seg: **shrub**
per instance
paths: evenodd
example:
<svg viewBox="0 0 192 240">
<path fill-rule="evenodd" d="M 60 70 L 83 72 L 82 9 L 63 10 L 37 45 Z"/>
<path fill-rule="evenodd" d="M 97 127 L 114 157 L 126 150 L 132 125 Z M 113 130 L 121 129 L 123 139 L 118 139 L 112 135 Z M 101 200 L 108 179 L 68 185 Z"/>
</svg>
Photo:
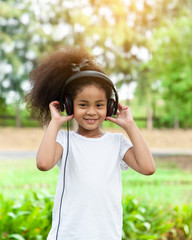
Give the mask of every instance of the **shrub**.
<svg viewBox="0 0 192 240">
<path fill-rule="evenodd" d="M 140 239 L 143 240 L 150 239 L 150 240 L 154 239 L 158 239 L 164 235 L 165 233 L 169 232 L 173 224 L 171 221 L 171 216 L 169 211 L 165 211 L 164 207 L 154 207 L 143 204 L 136 199 L 132 196 L 128 196 L 130 197 L 127 197 L 123 204 L 123 209 L 124 213 L 123 218 L 123 239 L 128 240 L 128 239 L 132 240 L 136 240 Z"/>
<path fill-rule="evenodd" d="M 179 240 L 181 239 L 192 240 L 192 205 L 187 205 L 177 206 L 170 208 L 164 206 L 152 206 L 137 200 L 134 196 L 128 196 L 123 202 L 123 225 L 124 223 L 123 232 L 123 240 L 151 240 L 155 239 L 162 240 Z M 3 240 L 45 240 L 51 227 L 53 201 L 53 197 L 35 193 L 30 194 L 26 195 L 18 202 L 13 199 L 5 200 L 1 194 L 0 197 L 0 239 Z"/>
<path fill-rule="evenodd" d="M 53 201 L 51 197 L 44 196 L 34 193 L 26 195 L 21 201 L 16 203 L 14 200 L 9 200 L 5 201 L 2 195 L 0 195 L 0 240 L 6 239 L 10 239 L 25 240 L 23 239 L 32 240 L 39 240 L 46 239 L 49 230 L 51 226 L 51 222 Z"/>
<path fill-rule="evenodd" d="M 169 239 L 172 240 L 178 240 L 182 239 L 191 240 L 192 238 L 192 206 L 184 204 L 185 205 L 179 206 L 175 206 L 173 212 L 172 218 L 174 219 L 174 225 L 169 234 Z"/>
</svg>

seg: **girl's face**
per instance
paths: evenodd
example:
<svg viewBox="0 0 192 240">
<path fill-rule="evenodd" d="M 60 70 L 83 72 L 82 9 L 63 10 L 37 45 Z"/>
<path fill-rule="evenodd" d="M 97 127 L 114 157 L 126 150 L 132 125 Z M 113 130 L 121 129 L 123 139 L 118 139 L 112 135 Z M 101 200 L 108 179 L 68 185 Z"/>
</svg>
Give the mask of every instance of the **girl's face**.
<svg viewBox="0 0 192 240">
<path fill-rule="evenodd" d="M 104 90 L 94 85 L 88 85 L 83 88 L 76 96 L 73 102 L 74 112 L 74 116 L 78 124 L 78 133 L 80 134 L 88 137 L 92 136 L 99 136 L 103 133 L 102 132 L 100 128 L 101 123 L 105 120 L 106 116 L 107 108 L 107 99 L 106 94 Z"/>
</svg>

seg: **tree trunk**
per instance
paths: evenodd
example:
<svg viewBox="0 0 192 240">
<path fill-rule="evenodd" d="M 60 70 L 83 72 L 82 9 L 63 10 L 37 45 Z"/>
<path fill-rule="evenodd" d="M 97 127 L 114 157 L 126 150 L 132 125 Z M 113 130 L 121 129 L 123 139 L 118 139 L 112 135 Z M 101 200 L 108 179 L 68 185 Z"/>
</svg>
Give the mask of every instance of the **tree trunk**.
<svg viewBox="0 0 192 240">
<path fill-rule="evenodd" d="M 16 119 L 16 126 L 17 128 L 21 128 L 22 126 L 21 119 L 21 115 L 20 111 L 19 104 L 17 101 L 15 105 Z"/>
<path fill-rule="evenodd" d="M 179 121 L 178 117 L 175 117 L 174 122 L 174 129 L 179 129 Z"/>
<path fill-rule="evenodd" d="M 174 120 L 174 129 L 179 129 L 179 115 L 178 108 L 176 106 L 178 106 L 177 99 L 175 102 L 175 106 Z"/>
<path fill-rule="evenodd" d="M 152 130 L 153 128 L 153 121 L 152 112 L 151 108 L 148 108 L 147 111 L 147 130 Z"/>
</svg>

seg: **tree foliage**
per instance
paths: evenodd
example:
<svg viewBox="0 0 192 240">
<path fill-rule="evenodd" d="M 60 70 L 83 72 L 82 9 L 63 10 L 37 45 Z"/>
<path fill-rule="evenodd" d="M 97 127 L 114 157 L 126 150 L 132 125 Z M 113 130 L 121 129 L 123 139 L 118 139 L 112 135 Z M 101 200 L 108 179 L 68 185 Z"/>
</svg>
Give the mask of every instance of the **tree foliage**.
<svg viewBox="0 0 192 240">
<path fill-rule="evenodd" d="M 191 10 L 191 0 L 186 0 L 182 1 L 176 0 L 158 0 L 154 1 L 144 0 L 137 1 L 131 0 L 91 0 L 65 1 L 57 0 L 53 1 L 5 0 L 7 1 L 0 1 L 0 52 L 1 59 L 0 68 L 0 93 L 2 97 L 9 99 L 12 97 L 17 107 L 22 99 L 27 86 L 30 72 L 37 63 L 39 57 L 48 53 L 58 46 L 67 45 L 84 45 L 88 47 L 96 57 L 98 61 L 105 67 L 107 73 L 111 75 L 112 79 L 119 89 L 132 82 L 136 82 L 146 94 L 143 94 L 150 107 L 153 100 L 153 85 L 159 78 L 164 89 L 168 89 L 166 75 L 162 76 L 167 71 L 161 72 L 161 80 L 157 70 L 152 61 L 148 64 L 143 66 L 143 62 L 147 62 L 152 52 L 153 58 L 157 60 L 159 69 L 164 65 L 163 54 L 167 54 L 166 51 L 158 53 L 160 45 L 158 40 L 163 33 L 165 39 L 170 39 L 170 46 L 177 43 L 181 48 L 184 38 L 179 36 L 180 41 L 176 41 L 178 29 L 178 22 L 182 22 L 187 25 L 185 31 L 191 27 L 187 22 L 191 21 L 190 14 L 186 14 L 186 9 Z M 188 62 L 186 63 L 183 78 L 190 75 L 190 66 Z M 182 81 L 182 89 L 189 87 L 183 83 Z M 173 109 L 171 101 L 169 101 L 170 107 L 169 109 Z M 182 33 L 188 38 L 190 34 Z M 164 90 L 162 99 L 166 98 Z M 169 68 L 170 76 L 173 69 Z M 172 57 L 178 57 L 173 52 Z M 175 61 L 175 66 L 180 63 Z M 157 91 L 160 96 L 162 91 Z M 145 74 L 150 71 L 151 75 Z M 172 33 L 174 36 L 168 36 Z M 175 78 L 172 74 L 171 78 Z"/>
<path fill-rule="evenodd" d="M 150 81 L 150 92 L 156 90 L 159 100 L 163 100 L 160 108 L 162 117 L 162 121 L 166 122 L 170 126 L 177 126 L 187 127 L 191 126 L 192 105 L 191 101 L 192 93 L 192 45 L 191 41 L 192 35 L 191 28 L 192 30 L 192 19 L 188 11 L 177 18 L 170 20 L 163 21 L 160 27 L 154 30 L 153 38 L 151 39 L 152 59 L 148 63 L 143 66 L 142 73 Z"/>
</svg>

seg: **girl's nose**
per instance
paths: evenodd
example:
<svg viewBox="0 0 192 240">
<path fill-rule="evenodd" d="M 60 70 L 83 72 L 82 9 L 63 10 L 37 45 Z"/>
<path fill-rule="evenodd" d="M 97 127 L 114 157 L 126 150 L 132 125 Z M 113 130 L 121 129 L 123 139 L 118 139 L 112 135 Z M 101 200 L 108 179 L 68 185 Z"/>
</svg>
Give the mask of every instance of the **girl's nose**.
<svg viewBox="0 0 192 240">
<path fill-rule="evenodd" d="M 96 114 L 96 112 L 94 107 L 89 107 L 87 110 L 87 114 L 92 115 Z"/>
</svg>

